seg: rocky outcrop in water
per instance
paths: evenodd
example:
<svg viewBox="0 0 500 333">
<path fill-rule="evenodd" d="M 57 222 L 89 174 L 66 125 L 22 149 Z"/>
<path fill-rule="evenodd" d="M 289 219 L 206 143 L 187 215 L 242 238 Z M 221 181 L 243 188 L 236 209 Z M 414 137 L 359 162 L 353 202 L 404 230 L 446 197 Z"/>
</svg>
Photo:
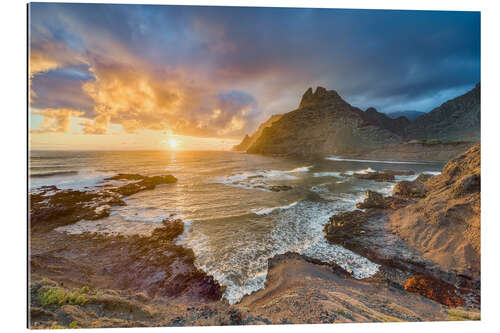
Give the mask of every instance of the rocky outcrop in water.
<svg viewBox="0 0 500 333">
<path fill-rule="evenodd" d="M 74 223 L 81 220 L 95 220 L 109 216 L 111 207 L 114 206 L 123 206 L 127 204 L 121 198 L 137 193 L 141 191 L 154 189 L 158 185 L 174 183 L 178 180 L 173 175 L 146 176 L 135 174 L 119 174 L 104 180 L 125 181 L 129 183 L 112 186 L 102 186 L 102 189 L 96 189 L 83 191 L 70 189 L 62 190 L 54 186 L 46 186 L 31 192 L 29 196 L 30 208 L 30 227 L 32 230 L 37 229 L 44 229 L 49 230 L 57 227 Z"/>
<path fill-rule="evenodd" d="M 397 183 L 394 187 L 392 192 L 394 196 L 399 196 L 409 198 L 424 198 L 427 194 L 427 190 L 425 187 L 425 182 L 433 176 L 426 174 L 421 174 L 413 181 L 401 181 Z"/>
</svg>

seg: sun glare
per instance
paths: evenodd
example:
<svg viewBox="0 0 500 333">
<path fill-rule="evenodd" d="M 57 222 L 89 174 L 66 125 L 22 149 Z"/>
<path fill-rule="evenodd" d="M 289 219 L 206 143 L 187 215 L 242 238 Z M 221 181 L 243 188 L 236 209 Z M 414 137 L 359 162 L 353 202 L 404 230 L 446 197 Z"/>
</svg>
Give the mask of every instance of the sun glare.
<svg viewBox="0 0 500 333">
<path fill-rule="evenodd" d="M 169 143 L 170 148 L 174 149 L 178 147 L 179 146 L 179 142 L 176 140 L 172 138 L 168 140 L 168 145 Z"/>
</svg>

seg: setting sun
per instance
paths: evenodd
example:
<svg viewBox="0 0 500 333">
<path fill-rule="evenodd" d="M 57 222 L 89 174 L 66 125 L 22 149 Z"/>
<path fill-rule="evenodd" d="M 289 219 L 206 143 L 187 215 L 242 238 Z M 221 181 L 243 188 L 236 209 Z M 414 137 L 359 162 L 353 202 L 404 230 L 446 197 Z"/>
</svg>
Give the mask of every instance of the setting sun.
<svg viewBox="0 0 500 333">
<path fill-rule="evenodd" d="M 170 148 L 174 149 L 178 147 L 179 146 L 179 142 L 175 139 L 172 138 L 168 140 L 168 145 L 169 143 Z"/>
</svg>

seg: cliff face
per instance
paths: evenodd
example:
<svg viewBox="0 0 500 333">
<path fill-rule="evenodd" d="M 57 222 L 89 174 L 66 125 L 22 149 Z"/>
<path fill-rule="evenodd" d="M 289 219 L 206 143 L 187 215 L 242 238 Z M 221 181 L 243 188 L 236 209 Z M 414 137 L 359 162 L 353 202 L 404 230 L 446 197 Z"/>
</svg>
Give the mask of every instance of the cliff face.
<svg viewBox="0 0 500 333">
<path fill-rule="evenodd" d="M 365 112 L 352 106 L 342 99 L 336 91 L 328 91 L 324 88 L 318 87 L 314 94 L 310 88 L 305 93 L 300 104 L 299 108 L 284 115 L 270 126 L 263 129 L 262 133 L 248 149 L 248 153 L 283 154 L 307 156 L 315 155 L 348 153 L 366 151 L 382 145 L 395 144 L 402 141 L 399 135 L 386 128 L 381 127 L 376 124 L 378 120 L 378 112 L 374 113 L 369 117 L 364 116 Z M 385 116 L 388 120 L 391 124 L 391 119 Z"/>
<path fill-rule="evenodd" d="M 396 233 L 413 247 L 421 251 L 425 257 L 438 264 L 443 269 L 447 271 L 455 271 L 476 280 L 480 275 L 480 202 L 481 198 L 480 189 L 481 174 L 480 163 L 480 145 L 476 144 L 465 152 L 457 156 L 446 164 L 441 175 L 432 177 L 424 183 L 427 194 L 425 198 L 396 212 L 391 218 L 392 224 Z"/>
<path fill-rule="evenodd" d="M 406 129 L 406 137 L 410 139 L 437 139 L 441 141 L 476 141 L 480 139 L 480 84 L 477 84 L 472 90 L 463 95 L 450 100 L 426 114 L 419 117 L 410 123 Z"/>
<path fill-rule="evenodd" d="M 412 149 L 416 141 L 409 145 L 403 144 L 414 140 L 433 139 L 448 143 L 461 141 L 472 142 L 480 140 L 480 84 L 465 94 L 447 102 L 427 114 L 423 115 L 412 121 L 405 117 L 392 118 L 372 108 L 363 111 L 344 101 L 336 91 L 318 87 L 314 93 L 311 87 L 304 94 L 298 108 L 283 115 L 276 115 L 260 126 L 256 133 L 250 137 L 246 136 L 240 145 L 232 149 L 250 153 L 311 156 L 334 154 L 358 155 L 369 154 L 379 151 Z M 445 148 L 435 145 L 429 159 L 440 159 L 432 157 Z"/>
<path fill-rule="evenodd" d="M 273 115 L 265 122 L 261 124 L 255 133 L 254 133 L 250 136 L 246 135 L 242 141 L 239 145 L 233 146 L 232 150 L 235 151 L 246 151 L 260 136 L 265 128 L 269 127 L 275 122 L 279 120 L 282 116 L 281 114 L 276 114 L 278 115 Z"/>
</svg>

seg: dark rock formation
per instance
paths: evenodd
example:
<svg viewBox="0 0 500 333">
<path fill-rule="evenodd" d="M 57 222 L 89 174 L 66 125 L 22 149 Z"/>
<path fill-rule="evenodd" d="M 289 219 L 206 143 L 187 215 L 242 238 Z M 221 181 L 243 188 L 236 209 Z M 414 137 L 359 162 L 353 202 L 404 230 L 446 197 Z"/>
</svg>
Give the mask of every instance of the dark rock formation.
<svg viewBox="0 0 500 333">
<path fill-rule="evenodd" d="M 269 187 L 268 188 L 268 189 L 274 192 L 287 191 L 292 189 L 292 187 L 287 185 L 273 185 Z"/>
<path fill-rule="evenodd" d="M 396 180 L 394 175 L 390 173 L 378 172 L 368 172 L 366 173 L 354 173 L 353 176 L 354 177 L 359 179 L 374 180 L 378 182 L 388 182 Z"/>
<path fill-rule="evenodd" d="M 80 191 L 76 190 L 61 190 L 54 186 L 43 187 L 30 193 L 30 227 L 49 230 L 60 226 L 74 223 L 80 220 L 94 220 L 109 216 L 110 210 L 112 206 L 121 206 L 126 205 L 122 198 L 142 191 L 154 189 L 158 185 L 173 183 L 178 180 L 172 175 L 167 175 L 153 176 L 149 177 L 136 174 L 119 174 L 105 180 L 117 180 L 136 181 L 125 185 L 99 190 Z"/>
<path fill-rule="evenodd" d="M 427 192 L 424 183 L 433 176 L 426 174 L 421 174 L 413 181 L 403 181 L 399 182 L 394 186 L 393 191 L 393 195 L 398 196 L 409 198 L 422 198 L 426 196 Z"/>
<path fill-rule="evenodd" d="M 392 207 L 393 202 L 393 198 L 391 197 L 385 197 L 381 194 L 377 192 L 371 191 L 366 191 L 367 198 L 362 202 L 357 204 L 356 205 L 357 208 L 364 209 L 369 209 L 373 208 L 378 209 L 387 209 Z"/>
<path fill-rule="evenodd" d="M 366 215 L 363 211 L 355 210 L 351 211 L 339 213 L 330 217 L 329 223 L 325 225 L 324 230 L 325 237 L 331 242 L 338 244 L 343 245 L 351 239 L 365 232 L 363 224 L 366 220 Z"/>
</svg>

